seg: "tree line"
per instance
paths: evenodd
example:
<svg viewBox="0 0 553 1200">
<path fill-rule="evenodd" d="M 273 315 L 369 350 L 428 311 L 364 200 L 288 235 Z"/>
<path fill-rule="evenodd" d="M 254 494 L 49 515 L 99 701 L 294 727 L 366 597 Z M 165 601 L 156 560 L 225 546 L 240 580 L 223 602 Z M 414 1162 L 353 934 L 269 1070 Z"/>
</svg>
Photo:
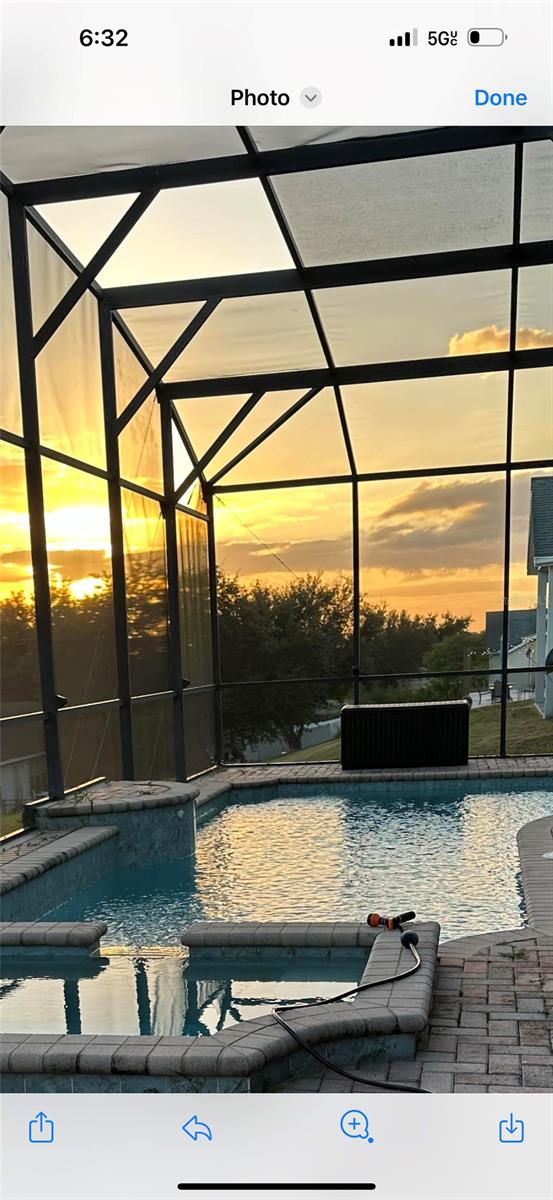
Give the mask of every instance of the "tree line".
<svg viewBox="0 0 553 1200">
<path fill-rule="evenodd" d="M 353 638 L 353 591 L 350 577 L 330 579 L 315 573 L 292 578 L 283 585 L 260 581 L 250 583 L 218 571 L 219 636 L 222 677 L 227 684 L 249 684 L 223 689 L 223 711 L 226 748 L 229 757 L 241 757 L 248 745 L 280 739 L 291 749 L 298 748 L 307 725 L 337 714 L 342 704 L 352 699 Z M 450 613 L 413 614 L 362 597 L 360 604 L 361 674 L 388 676 L 474 669 L 473 679 L 384 680 L 361 683 L 362 702 L 382 702 L 412 698 L 416 687 L 418 699 L 450 699 L 483 685 L 479 670 L 488 667 L 483 634 L 470 631 L 471 615 L 457 616 Z M 74 705 L 117 695 L 111 593 L 106 581 L 99 579 L 96 591 L 79 599 L 67 583 L 52 584 L 52 613 L 58 690 Z M 164 580 L 159 563 L 128 575 L 129 660 L 133 695 L 168 689 L 167 616 Z M 40 708 L 33 604 L 20 591 L 0 602 L 3 712 L 12 713 Z M 184 597 L 180 621 L 195 625 L 183 630 L 183 654 L 201 638 L 206 646 L 206 628 L 209 624 L 209 592 L 207 574 L 196 573 L 192 582 L 194 597 Z"/>
</svg>

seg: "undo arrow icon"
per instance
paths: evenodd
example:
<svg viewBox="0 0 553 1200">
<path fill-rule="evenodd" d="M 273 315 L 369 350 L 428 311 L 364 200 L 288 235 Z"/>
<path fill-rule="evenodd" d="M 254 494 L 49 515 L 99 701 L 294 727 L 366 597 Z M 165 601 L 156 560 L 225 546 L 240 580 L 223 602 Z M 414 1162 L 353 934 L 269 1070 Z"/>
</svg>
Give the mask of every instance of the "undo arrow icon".
<svg viewBox="0 0 553 1200">
<path fill-rule="evenodd" d="M 181 1128 L 195 1143 L 199 1137 L 204 1137 L 211 1142 L 212 1139 L 212 1132 L 210 1127 L 206 1124 L 199 1121 L 197 1115 L 193 1115 Z"/>
</svg>

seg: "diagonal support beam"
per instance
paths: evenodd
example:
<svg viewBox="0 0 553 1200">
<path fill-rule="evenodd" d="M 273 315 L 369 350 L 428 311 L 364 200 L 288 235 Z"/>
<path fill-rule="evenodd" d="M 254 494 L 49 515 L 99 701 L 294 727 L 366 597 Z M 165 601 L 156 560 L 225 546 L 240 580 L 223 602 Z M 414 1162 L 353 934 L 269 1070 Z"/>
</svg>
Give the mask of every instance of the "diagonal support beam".
<svg viewBox="0 0 553 1200">
<path fill-rule="evenodd" d="M 165 374 L 203 326 L 212 314 L 220 302 L 220 298 L 213 298 L 205 303 L 183 332 L 179 336 L 120 415 L 117 424 L 117 431 L 119 435 L 138 410 L 151 391 L 155 389 L 161 382 Z"/>
<path fill-rule="evenodd" d="M 357 473 L 357 468 L 349 426 L 345 407 L 340 386 L 337 383 L 334 387 L 334 392 L 338 415 L 349 465 L 352 476 L 355 477 Z"/>
<path fill-rule="evenodd" d="M 33 352 L 36 357 L 54 334 L 96 277 L 122 243 L 126 237 L 143 215 L 158 194 L 157 190 L 152 189 L 143 192 L 137 197 L 65 294 L 33 338 Z"/>
<path fill-rule="evenodd" d="M 26 210 L 27 220 L 38 232 L 62 260 L 76 275 L 80 275 L 85 268 L 59 236 L 39 212 L 31 207 Z M 112 322 L 144 369 L 147 374 L 153 370 L 153 366 L 118 311 L 112 311 Z M 105 293 L 95 279 L 89 284 L 89 289 L 97 300 L 105 299 Z"/>
<path fill-rule="evenodd" d="M 210 462 L 230 437 L 242 423 L 264 395 L 263 391 L 253 393 L 241 407 L 229 423 L 224 428 L 198 462 L 193 471 L 192 470 L 175 493 L 175 502 L 178 502 L 183 494 Z"/>
<path fill-rule="evenodd" d="M 286 411 L 236 455 L 232 460 L 224 465 L 210 480 L 211 486 L 215 485 L 223 476 L 227 474 L 280 428 L 298 412 L 323 389 L 313 388 L 289 407 Z"/>
</svg>

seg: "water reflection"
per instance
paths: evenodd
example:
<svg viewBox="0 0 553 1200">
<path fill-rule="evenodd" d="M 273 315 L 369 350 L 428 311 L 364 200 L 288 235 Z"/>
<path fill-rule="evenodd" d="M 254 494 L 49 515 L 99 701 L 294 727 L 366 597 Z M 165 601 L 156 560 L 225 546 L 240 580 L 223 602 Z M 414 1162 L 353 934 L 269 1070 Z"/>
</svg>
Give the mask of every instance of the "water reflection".
<svg viewBox="0 0 553 1200">
<path fill-rule="evenodd" d="M 444 938 L 521 926 L 524 917 L 517 877 L 519 865 L 515 833 L 526 822 L 549 813 L 551 805 L 551 790 L 477 791 L 443 785 L 427 790 L 406 784 L 388 790 L 342 788 L 324 796 L 312 788 L 264 799 L 257 793 L 230 805 L 198 831 L 195 859 L 114 873 L 46 915 L 48 919 L 70 921 L 106 920 L 110 945 L 177 946 L 183 927 L 195 919 L 244 920 L 364 920 L 369 910 L 399 912 L 414 907 L 421 919 L 439 919 Z"/>
<path fill-rule="evenodd" d="M 165 954 L 150 957 L 112 956 L 59 965 L 34 959 L 25 964 L 5 956 L 3 966 L 4 979 L 0 987 L 0 1026 L 3 1032 L 47 1033 L 191 1036 L 212 1034 L 237 1023 L 271 1011 L 275 1004 L 332 995 L 357 982 L 362 973 L 364 954 L 331 965 L 327 962 L 298 965 L 285 960 L 261 967 L 237 963 L 238 970 L 215 962 L 199 972 L 192 969 L 182 956 Z"/>
</svg>

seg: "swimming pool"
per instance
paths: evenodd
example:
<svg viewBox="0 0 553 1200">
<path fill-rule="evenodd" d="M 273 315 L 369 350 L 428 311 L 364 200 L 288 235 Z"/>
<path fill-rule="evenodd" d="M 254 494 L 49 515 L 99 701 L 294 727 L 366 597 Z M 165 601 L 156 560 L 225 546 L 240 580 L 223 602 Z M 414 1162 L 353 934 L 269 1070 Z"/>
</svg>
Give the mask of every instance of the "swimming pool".
<svg viewBox="0 0 553 1200">
<path fill-rule="evenodd" d="M 177 944 L 182 928 L 195 919 L 260 920 L 363 920 L 369 909 L 394 912 L 414 907 L 419 918 L 440 920 L 444 938 L 521 926 L 525 918 L 515 834 L 522 825 L 552 811 L 553 781 L 538 779 L 449 781 L 385 784 L 291 785 L 231 792 L 223 807 L 198 829 L 195 858 L 113 872 L 43 915 L 42 919 L 69 921 L 105 920 L 109 928 L 104 944 L 141 947 Z"/>
<path fill-rule="evenodd" d="M 299 962 L 285 958 L 266 964 L 236 963 L 231 970 L 221 962 L 201 974 L 179 955 L 101 957 L 67 965 L 34 959 L 26 970 L 21 961 L 3 957 L 0 985 L 0 1026 L 2 1033 L 83 1034 L 187 1036 L 209 1035 L 270 1012 L 276 1004 L 327 998 L 354 985 L 360 980 L 367 952 L 352 952 L 346 959 Z"/>
</svg>

